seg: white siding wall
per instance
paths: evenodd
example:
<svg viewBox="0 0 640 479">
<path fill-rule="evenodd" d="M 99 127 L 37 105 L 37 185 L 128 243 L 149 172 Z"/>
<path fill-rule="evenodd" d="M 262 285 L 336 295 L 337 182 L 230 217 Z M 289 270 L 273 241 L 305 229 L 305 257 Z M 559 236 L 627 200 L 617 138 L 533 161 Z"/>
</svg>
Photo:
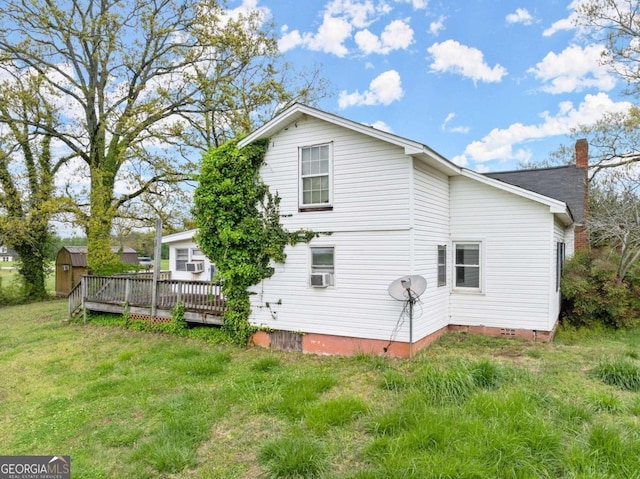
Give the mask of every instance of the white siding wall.
<svg viewBox="0 0 640 479">
<path fill-rule="evenodd" d="M 185 280 L 208 281 L 212 278 L 212 269 L 213 267 L 209 259 L 204 256 L 192 256 L 192 250 L 200 248 L 191 240 L 185 240 L 173 242 L 169 245 L 169 267 L 172 279 Z M 200 273 L 194 273 L 176 270 L 176 249 L 182 249 L 185 248 L 189 250 L 189 260 L 204 260 L 204 271 Z"/>
<path fill-rule="evenodd" d="M 422 315 L 414 321 L 414 338 L 418 340 L 434 332 L 448 324 L 449 316 L 449 306 L 450 266 L 451 248 L 449 238 L 449 180 L 447 176 L 428 167 L 416 161 L 414 173 L 414 212 L 413 216 L 414 228 L 414 241 L 413 248 L 415 273 L 424 276 L 427 281 L 427 290 L 421 299 L 422 305 Z M 437 276 L 438 245 L 446 245 L 447 251 L 447 285 L 438 288 Z"/>
<path fill-rule="evenodd" d="M 408 252 L 409 242 L 407 231 L 390 231 L 373 234 L 366 232 L 337 233 L 332 236 L 314 239 L 310 245 L 302 244 L 287 248 L 287 259 L 285 265 L 277 265 L 275 275 L 252 289 L 256 293 L 252 298 L 252 323 L 276 329 L 387 340 L 391 338 L 401 312 L 403 303 L 392 299 L 387 293 L 388 284 L 409 270 Z M 334 285 L 326 288 L 316 288 L 309 286 L 310 261 L 309 246 L 333 246 L 335 250 L 335 266 Z M 406 321 L 394 339 L 408 341 L 408 323 Z"/>
<path fill-rule="evenodd" d="M 311 228 L 317 231 L 362 231 L 407 229 L 409 222 L 409 176 L 410 158 L 404 155 L 402 149 L 389 144 L 313 118 L 304 117 L 273 137 L 261 173 L 263 179 L 270 187 L 272 192 L 278 192 L 282 200 L 280 206 L 284 225 L 291 230 L 299 228 Z M 298 213 L 298 147 L 332 143 L 333 163 L 333 211 L 323 211 Z"/>
<path fill-rule="evenodd" d="M 550 270 L 550 252 L 554 251 L 552 243 L 554 219 L 548 207 L 463 177 L 453 177 L 451 181 L 451 229 L 453 241 L 482 241 L 483 276 L 483 293 L 460 293 L 453 290 L 451 298 L 451 324 L 480 325 L 504 328 L 514 328 L 548 330 L 550 313 L 549 294 L 550 283 L 554 282 L 555 272 Z"/>
<path fill-rule="evenodd" d="M 335 246 L 335 285 L 327 288 L 309 287 L 309 245 L 303 244 L 287 248 L 286 264 L 277 266 L 274 276 L 253 288 L 251 320 L 255 324 L 276 329 L 390 340 L 404 304 L 388 297 L 387 287 L 397 277 L 411 272 L 410 251 L 409 207 L 411 192 L 410 176 L 411 161 L 400 148 L 312 118 L 304 117 L 272 138 L 261 175 L 272 191 L 280 194 L 283 223 L 289 230 L 307 228 L 319 232 L 332 232 L 313 240 L 311 246 Z M 298 147 L 332 142 L 333 164 L 333 211 L 298 212 Z M 408 325 L 406 321 L 395 339 L 408 341 Z"/>
<path fill-rule="evenodd" d="M 549 317 L 548 330 L 551 330 L 554 326 L 558 318 L 560 312 L 561 296 L 557 275 L 558 271 L 557 264 L 557 256 L 556 243 L 565 243 L 565 258 L 568 258 L 567 251 L 567 247 L 566 228 L 560 221 L 556 219 L 554 224 L 553 237 L 553 247 L 550 262 L 553 274 L 550 284 L 550 312 Z M 556 284 L 559 287 L 556 289 Z"/>
</svg>

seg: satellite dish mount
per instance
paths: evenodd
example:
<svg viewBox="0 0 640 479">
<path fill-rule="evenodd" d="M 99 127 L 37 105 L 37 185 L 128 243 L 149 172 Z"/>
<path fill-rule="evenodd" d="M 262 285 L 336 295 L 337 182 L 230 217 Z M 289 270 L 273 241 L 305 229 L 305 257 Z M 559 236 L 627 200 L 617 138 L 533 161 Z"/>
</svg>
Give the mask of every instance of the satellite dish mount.
<svg viewBox="0 0 640 479">
<path fill-rule="evenodd" d="M 413 357 L 413 309 L 414 305 L 425 291 L 427 287 L 427 283 L 425 278 L 419 275 L 409 275 L 398 278 L 389 285 L 388 292 L 390 296 L 397 300 L 406 302 L 405 308 L 408 308 L 409 314 L 409 356 Z"/>
</svg>

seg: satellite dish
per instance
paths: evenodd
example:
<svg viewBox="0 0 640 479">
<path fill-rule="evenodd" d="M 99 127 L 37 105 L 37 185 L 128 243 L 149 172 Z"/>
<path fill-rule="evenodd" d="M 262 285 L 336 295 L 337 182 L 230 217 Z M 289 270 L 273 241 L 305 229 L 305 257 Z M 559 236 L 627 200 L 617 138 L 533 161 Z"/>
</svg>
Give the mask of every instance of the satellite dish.
<svg viewBox="0 0 640 479">
<path fill-rule="evenodd" d="M 425 292 L 427 285 L 426 279 L 419 275 L 411 275 L 398 278 L 389 285 L 388 290 L 389 295 L 395 299 L 401 301 L 406 301 L 410 299 L 415 299 L 422 295 Z"/>
</svg>

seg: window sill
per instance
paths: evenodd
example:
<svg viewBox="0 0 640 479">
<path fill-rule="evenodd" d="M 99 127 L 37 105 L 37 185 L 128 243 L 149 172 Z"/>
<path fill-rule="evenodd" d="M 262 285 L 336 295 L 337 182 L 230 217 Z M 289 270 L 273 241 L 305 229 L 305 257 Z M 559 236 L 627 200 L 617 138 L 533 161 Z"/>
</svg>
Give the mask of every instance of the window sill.
<svg viewBox="0 0 640 479">
<path fill-rule="evenodd" d="M 472 295 L 479 295 L 484 296 L 485 294 L 482 290 L 478 289 L 474 289 L 468 288 L 470 289 L 462 288 L 453 288 L 452 291 L 453 294 Z"/>
<path fill-rule="evenodd" d="M 309 212 L 328 211 L 332 211 L 334 207 L 330 206 L 326 206 L 308 207 L 300 206 L 298 211 L 301 212 Z"/>
</svg>

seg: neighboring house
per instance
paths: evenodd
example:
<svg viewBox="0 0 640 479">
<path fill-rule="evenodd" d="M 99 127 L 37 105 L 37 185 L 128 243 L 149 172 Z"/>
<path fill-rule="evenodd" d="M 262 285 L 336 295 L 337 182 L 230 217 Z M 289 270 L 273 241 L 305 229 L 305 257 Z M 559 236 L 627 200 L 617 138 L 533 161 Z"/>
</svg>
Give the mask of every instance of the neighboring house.
<svg viewBox="0 0 640 479">
<path fill-rule="evenodd" d="M 88 274 L 87 257 L 88 250 L 86 246 L 63 246 L 58 252 L 56 256 L 55 276 L 56 294 L 60 296 L 67 296 L 75 286 L 79 283 L 82 276 Z M 139 265 L 137 253 L 133 248 L 127 247 L 121 249 L 117 247 L 112 247 L 112 251 L 117 254 L 120 250 L 122 262 L 137 266 Z"/>
<path fill-rule="evenodd" d="M 2 245 L 0 245 L 0 262 L 6 262 L 15 261 L 19 258 L 16 252 L 6 246 Z"/>
<path fill-rule="evenodd" d="M 427 146 L 297 103 L 239 142 L 241 147 L 261 138 L 271 139 L 261 174 L 263 179 L 281 198 L 282 223 L 288 230 L 310 229 L 323 234 L 308 243 L 286 248 L 287 262 L 275 265 L 275 275 L 252 288 L 252 323 L 272 332 L 258 332 L 253 340 L 260 345 L 278 344 L 306 352 L 333 354 L 369 353 L 407 356 L 450 329 L 548 340 L 554 335 L 560 308 L 559 280 L 564 257 L 573 254 L 575 224 L 571 209 L 561 196 L 512 185 L 507 178 L 496 179 L 454 165 Z M 403 302 L 390 297 L 387 289 L 394 280 L 409 274 L 425 277 L 427 286 L 410 318 Z M 585 197 L 584 175 L 575 175 L 570 186 Z M 184 232 L 182 251 L 189 250 L 188 239 L 194 232 Z"/>
<path fill-rule="evenodd" d="M 193 240 L 193 236 L 197 230 L 190 230 L 165 236 L 161 239 L 163 244 L 168 244 L 169 248 L 169 268 L 171 272 L 171 278 L 179 280 L 195 280 L 208 281 L 214 278 L 216 270 L 215 267 L 201 251 Z"/>
</svg>

